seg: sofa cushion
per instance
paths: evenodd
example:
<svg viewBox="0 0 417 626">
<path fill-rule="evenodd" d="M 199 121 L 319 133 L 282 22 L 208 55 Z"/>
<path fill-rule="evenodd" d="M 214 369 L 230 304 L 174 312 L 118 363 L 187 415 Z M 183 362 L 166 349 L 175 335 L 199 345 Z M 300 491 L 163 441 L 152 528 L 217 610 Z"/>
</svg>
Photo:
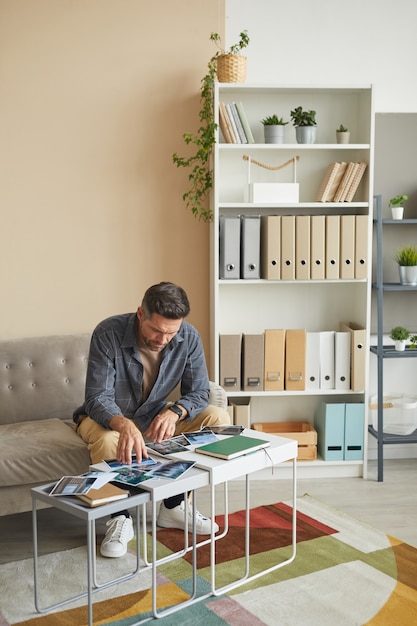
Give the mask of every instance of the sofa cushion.
<svg viewBox="0 0 417 626">
<path fill-rule="evenodd" d="M 58 479 L 64 475 L 77 475 L 89 470 L 90 458 L 87 446 L 75 431 L 71 422 L 53 418 L 42 420 L 0 425 L 0 486 L 7 486 L 50 482 Z"/>
</svg>

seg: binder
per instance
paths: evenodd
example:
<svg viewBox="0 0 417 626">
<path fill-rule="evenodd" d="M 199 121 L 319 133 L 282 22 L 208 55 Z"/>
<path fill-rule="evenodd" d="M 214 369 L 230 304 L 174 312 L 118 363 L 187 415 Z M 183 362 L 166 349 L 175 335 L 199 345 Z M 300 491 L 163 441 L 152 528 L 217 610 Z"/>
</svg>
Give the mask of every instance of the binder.
<svg viewBox="0 0 417 626">
<path fill-rule="evenodd" d="M 264 361 L 264 334 L 244 334 L 242 347 L 243 363 L 243 391 L 262 391 L 263 387 L 264 373 L 263 375 Z"/>
<path fill-rule="evenodd" d="M 306 215 L 297 215 L 295 218 L 295 260 L 296 258 L 295 275 L 296 279 L 301 280 L 306 280 L 310 279 L 310 216 Z"/>
<path fill-rule="evenodd" d="M 335 359 L 334 344 L 334 331 L 320 331 L 320 389 L 335 389 L 335 364 L 334 357 Z"/>
<path fill-rule="evenodd" d="M 281 276 L 281 216 L 275 215 L 263 216 L 261 219 L 261 272 L 262 278 L 269 280 L 280 280 Z"/>
<path fill-rule="evenodd" d="M 261 221 L 260 216 L 241 216 L 241 278 L 246 279 L 260 279 L 260 231 Z"/>
<path fill-rule="evenodd" d="M 219 353 L 220 361 L 220 385 L 227 391 L 241 391 L 241 344 L 242 338 L 240 334 L 221 334 L 219 339 L 220 345 Z"/>
<path fill-rule="evenodd" d="M 330 280 L 339 279 L 340 265 L 340 215 L 326 215 L 325 248 L 325 278 Z"/>
<path fill-rule="evenodd" d="M 364 215 L 355 215 L 355 279 L 363 279 L 367 278 L 368 270 L 368 216 Z"/>
<path fill-rule="evenodd" d="M 295 216 L 283 215 L 281 218 L 281 280 L 295 280 Z"/>
<path fill-rule="evenodd" d="M 344 442 L 345 420 L 345 403 L 328 403 L 322 402 L 318 407 L 315 414 L 314 421 L 315 428 L 317 432 L 317 450 L 324 461 L 342 461 L 344 458 Z"/>
<path fill-rule="evenodd" d="M 240 279 L 240 216 L 220 216 L 219 225 L 219 279 Z"/>
<path fill-rule="evenodd" d="M 350 332 L 335 331 L 335 389 L 340 390 L 350 390 Z"/>
<path fill-rule="evenodd" d="M 287 329 L 285 339 L 285 390 L 305 390 L 305 374 L 306 352 L 306 329 Z"/>
<path fill-rule="evenodd" d="M 318 390 L 320 387 L 320 332 L 309 332 L 306 333 L 306 361 L 305 390 Z"/>
<path fill-rule="evenodd" d="M 366 349 L 366 332 L 363 326 L 360 325 L 353 322 L 340 322 L 340 331 L 350 332 L 350 344 L 351 390 L 356 391 L 363 391 L 365 388 L 365 371 Z"/>
<path fill-rule="evenodd" d="M 320 280 L 325 278 L 325 215 L 312 215 L 310 219 L 311 241 L 311 251 L 310 274 L 311 279 Z"/>
<path fill-rule="evenodd" d="M 355 267 L 354 263 L 355 253 L 355 215 L 340 215 L 340 279 L 353 279 L 355 276 Z"/>
<path fill-rule="evenodd" d="M 364 403 L 347 403 L 345 406 L 345 422 L 344 445 L 344 460 L 362 460 L 364 456 Z"/>
<path fill-rule="evenodd" d="M 285 354 L 285 330 L 281 329 L 266 329 L 264 333 L 264 391 L 280 391 L 284 390 L 284 376 Z"/>
</svg>

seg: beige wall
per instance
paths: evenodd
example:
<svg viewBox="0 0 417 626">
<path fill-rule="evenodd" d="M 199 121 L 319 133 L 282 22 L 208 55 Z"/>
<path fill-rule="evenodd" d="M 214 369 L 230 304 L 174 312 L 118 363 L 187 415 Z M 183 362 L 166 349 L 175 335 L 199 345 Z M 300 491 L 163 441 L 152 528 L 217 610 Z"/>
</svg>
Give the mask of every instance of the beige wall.
<svg viewBox="0 0 417 626">
<path fill-rule="evenodd" d="M 0 294 L 0 336 L 9 337 L 90 331 L 100 319 L 116 313 L 135 310 L 146 286 L 164 279 L 180 283 L 189 293 L 192 309 L 190 320 L 200 329 L 208 351 L 209 327 L 209 275 L 208 226 L 196 220 L 181 202 L 188 174 L 172 165 L 172 152 L 185 150 L 181 133 L 197 128 L 200 82 L 214 49 L 209 37 L 211 31 L 224 32 L 224 0 L 0 0 Z"/>
</svg>

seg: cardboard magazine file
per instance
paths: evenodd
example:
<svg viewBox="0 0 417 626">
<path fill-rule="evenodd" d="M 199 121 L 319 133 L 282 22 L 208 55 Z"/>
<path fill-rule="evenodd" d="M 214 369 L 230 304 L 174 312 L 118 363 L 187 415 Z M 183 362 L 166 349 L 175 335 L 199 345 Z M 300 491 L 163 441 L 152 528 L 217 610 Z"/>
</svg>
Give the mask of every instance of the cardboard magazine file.
<svg viewBox="0 0 417 626">
<path fill-rule="evenodd" d="M 247 161 L 248 165 L 248 183 L 247 187 L 248 191 L 245 195 L 245 199 L 250 203 L 288 203 L 290 204 L 299 202 L 299 185 L 296 181 L 297 177 L 296 164 L 300 157 L 298 156 L 294 157 L 283 164 L 278 166 L 270 166 L 253 159 L 249 156 L 243 155 L 243 159 Z M 293 166 L 293 182 L 251 182 L 251 175 L 252 165 L 256 165 L 270 171 L 278 171 L 292 164 Z"/>
<path fill-rule="evenodd" d="M 284 377 L 285 355 L 285 329 L 266 329 L 264 335 L 264 391 L 280 391 L 284 390 Z"/>
<path fill-rule="evenodd" d="M 349 332 L 351 337 L 350 344 L 350 375 L 351 385 L 350 387 L 352 391 L 363 391 L 365 388 L 365 370 L 366 348 L 366 332 L 364 327 L 353 322 L 340 322 L 340 331 L 345 332 Z"/>
<path fill-rule="evenodd" d="M 245 397 L 243 398 L 232 398 L 229 400 L 230 404 L 228 408 L 233 424 L 236 425 L 242 426 L 245 428 L 251 428 L 251 412 L 250 397 Z"/>
<path fill-rule="evenodd" d="M 241 391 L 241 346 L 242 338 L 241 334 L 221 334 L 219 339 L 220 343 L 220 385 L 227 391 Z"/>
<path fill-rule="evenodd" d="M 264 334 L 244 334 L 242 344 L 242 358 L 243 391 L 263 391 L 264 371 Z"/>
<path fill-rule="evenodd" d="M 285 390 L 305 390 L 306 347 L 306 329 L 286 329 L 285 352 Z"/>
</svg>

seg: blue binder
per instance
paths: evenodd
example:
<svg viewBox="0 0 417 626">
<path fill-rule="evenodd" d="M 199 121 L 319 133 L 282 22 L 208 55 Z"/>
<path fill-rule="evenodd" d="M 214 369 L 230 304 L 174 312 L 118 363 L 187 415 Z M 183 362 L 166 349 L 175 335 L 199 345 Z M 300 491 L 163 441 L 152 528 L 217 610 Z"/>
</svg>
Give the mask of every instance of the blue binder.
<svg viewBox="0 0 417 626">
<path fill-rule="evenodd" d="M 344 446 L 344 460 L 362 460 L 364 455 L 364 403 L 349 403 L 345 405 L 345 423 Z"/>
<path fill-rule="evenodd" d="M 317 408 L 314 421 L 317 432 L 317 444 L 318 452 L 324 461 L 340 461 L 344 460 L 345 407 L 344 403 L 323 403 Z"/>
</svg>

